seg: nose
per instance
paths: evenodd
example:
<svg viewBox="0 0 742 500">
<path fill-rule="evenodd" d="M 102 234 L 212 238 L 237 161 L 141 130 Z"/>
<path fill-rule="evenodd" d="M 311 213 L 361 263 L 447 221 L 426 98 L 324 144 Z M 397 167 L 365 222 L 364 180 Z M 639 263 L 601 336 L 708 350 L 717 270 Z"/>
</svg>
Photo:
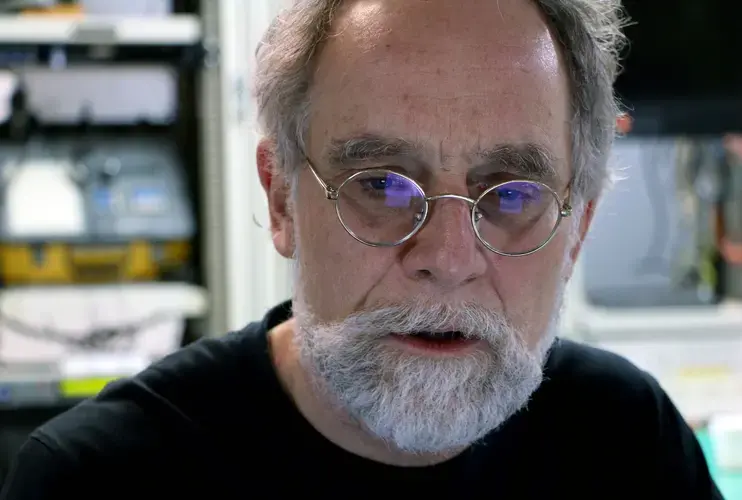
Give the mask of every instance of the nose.
<svg viewBox="0 0 742 500">
<path fill-rule="evenodd" d="M 408 277 L 415 280 L 423 280 L 448 289 L 452 289 L 470 282 L 485 274 L 487 265 L 483 250 L 474 232 L 471 222 L 471 206 L 464 198 L 448 197 L 439 197 L 431 201 L 431 210 L 425 225 L 409 242 L 403 256 L 403 267 Z"/>
</svg>

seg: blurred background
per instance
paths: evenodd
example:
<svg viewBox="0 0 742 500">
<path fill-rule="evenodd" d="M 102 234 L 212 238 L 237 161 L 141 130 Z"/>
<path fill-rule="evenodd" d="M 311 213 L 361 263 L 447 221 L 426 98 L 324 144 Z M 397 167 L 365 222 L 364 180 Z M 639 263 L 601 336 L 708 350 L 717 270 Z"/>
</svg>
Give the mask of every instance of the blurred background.
<svg viewBox="0 0 742 500">
<path fill-rule="evenodd" d="M 135 373 L 151 362 L 196 339 L 242 327 L 291 294 L 290 264 L 274 252 L 268 233 L 265 200 L 255 172 L 256 112 L 250 90 L 254 49 L 272 17 L 291 0 L 0 0 L 0 483 L 17 448 L 33 428 L 82 399 L 94 395 L 110 380 Z M 742 3 L 720 0 L 630 1 L 625 4 L 635 23 L 627 29 L 631 44 L 617 89 L 628 113 L 616 122 L 621 134 L 612 159 L 619 178 L 602 202 L 569 292 L 560 334 L 618 352 L 656 376 L 698 433 L 718 482 L 729 500 L 742 500 L 742 141 L 734 135 L 742 132 L 742 39 L 737 35 Z"/>
</svg>

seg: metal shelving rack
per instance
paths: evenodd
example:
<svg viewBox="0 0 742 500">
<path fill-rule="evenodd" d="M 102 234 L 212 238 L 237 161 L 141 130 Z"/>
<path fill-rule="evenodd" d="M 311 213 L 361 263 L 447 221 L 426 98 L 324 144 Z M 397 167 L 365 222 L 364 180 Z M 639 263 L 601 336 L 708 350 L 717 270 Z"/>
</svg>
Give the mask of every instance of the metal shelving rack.
<svg viewBox="0 0 742 500">
<path fill-rule="evenodd" d="M 208 309 L 203 330 L 206 335 L 220 335 L 261 317 L 268 308 L 289 297 L 292 285 L 290 263 L 278 255 L 273 248 L 267 226 L 268 217 L 265 198 L 254 167 L 255 151 L 258 139 L 255 123 L 257 110 L 249 92 L 255 48 L 269 22 L 291 0 L 220 0 L 202 2 L 199 15 L 180 14 L 156 18 L 97 17 L 67 18 L 0 16 L 0 69 L 29 64 L 52 66 L 61 57 L 68 64 L 92 64 L 141 63 L 186 65 L 195 79 L 195 109 L 190 111 L 198 117 L 200 243 L 203 284 L 208 292 Z M 39 380 L 56 382 L 60 372 L 58 367 L 37 367 L 35 377 L 26 373 L 14 379 L 34 382 L 41 401 L 53 401 L 60 392 L 38 386 Z M 24 390 L 25 400 L 33 399 L 30 392 Z M 0 407 L 3 396 L 0 386 Z"/>
<path fill-rule="evenodd" d="M 194 79 L 186 95 L 196 101 L 190 104 L 189 114 L 197 115 L 200 157 L 198 161 L 200 184 L 201 239 L 203 276 L 209 299 L 205 298 L 203 289 L 195 286 L 185 292 L 190 316 L 206 319 L 206 331 L 221 331 L 226 328 L 225 297 L 226 293 L 225 252 L 223 221 L 225 211 L 221 195 L 223 191 L 223 141 L 221 137 L 223 101 L 221 92 L 222 76 L 218 59 L 220 2 L 204 2 L 200 15 L 175 14 L 161 17 L 117 17 L 85 16 L 81 17 L 21 16 L 0 15 L 0 70 L 37 66 L 62 69 L 76 65 L 169 65 L 182 68 Z M 97 363 L 86 360 L 65 359 L 55 364 L 0 365 L 0 481 L 12 457 L 27 433 L 47 419 L 96 392 L 111 379 L 136 373 L 149 362 L 132 356 L 122 356 L 115 359 L 99 359 Z M 0 290 L 0 303 L 7 299 L 8 293 Z"/>
<path fill-rule="evenodd" d="M 128 63 L 170 65 L 186 68 L 204 83 L 203 90 L 210 93 L 209 79 L 213 80 L 217 66 L 214 50 L 207 48 L 200 15 L 173 14 L 165 17 L 115 17 L 89 16 L 79 17 L 25 16 L 0 15 L 0 70 L 32 66 L 55 66 Z M 118 359 L 100 360 L 98 367 L 86 366 L 90 373 L 73 380 L 69 378 L 72 360 L 65 360 L 53 365 L 43 364 L 27 364 L 22 366 L 0 365 L 0 409 L 9 410 L 28 407 L 44 408 L 69 405 L 96 392 L 110 379 L 135 373 L 147 365 L 147 361 L 125 356 Z M 186 301 L 190 304 L 190 315 L 196 317 L 206 314 L 206 299 L 201 288 L 193 287 Z M 204 150 L 213 150 L 217 136 L 212 130 L 214 122 L 206 119 L 200 133 L 211 143 L 205 145 Z M 201 168 L 211 170 L 220 168 L 206 152 L 207 164 L 201 163 Z M 201 111 L 207 117 L 212 111 L 213 99 L 205 98 L 208 103 Z M 203 234 L 203 241 L 220 240 L 219 235 Z M 206 205 L 212 205 L 210 196 L 215 194 L 207 189 Z M 14 292 L 0 291 L 0 303 L 4 299 L 3 295 Z M 201 178 L 210 178 L 211 174 L 207 173 Z"/>
<path fill-rule="evenodd" d="M 175 14 L 165 17 L 150 17 L 87 16 L 80 18 L 72 17 L 0 16 L 0 46 L 15 46 L 19 45 L 38 46 L 46 44 L 92 45 L 104 43 L 120 46 L 188 46 L 199 45 L 202 39 L 201 24 L 198 16 L 186 14 Z"/>
<path fill-rule="evenodd" d="M 0 16 L 0 67 L 10 67 L 27 64 L 55 64 L 55 58 L 63 57 L 65 62 L 115 63 L 120 62 L 184 63 L 199 64 L 203 57 L 202 31 L 199 16 L 176 14 L 171 16 L 156 18 L 140 17 L 136 18 L 97 16 L 88 16 L 80 18 L 20 16 Z"/>
</svg>

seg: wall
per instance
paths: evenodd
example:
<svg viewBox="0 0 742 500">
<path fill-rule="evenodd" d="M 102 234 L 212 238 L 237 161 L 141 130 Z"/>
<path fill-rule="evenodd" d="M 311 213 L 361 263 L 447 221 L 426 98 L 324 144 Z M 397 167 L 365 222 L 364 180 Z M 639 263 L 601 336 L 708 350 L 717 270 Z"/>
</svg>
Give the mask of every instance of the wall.
<svg viewBox="0 0 742 500">
<path fill-rule="evenodd" d="M 221 79 L 222 83 L 223 158 L 224 218 L 226 298 L 226 329 L 240 328 L 248 322 L 261 318 L 269 308 L 291 296 L 290 263 L 278 255 L 273 247 L 268 226 L 268 215 L 265 195 L 255 170 L 255 156 L 259 135 L 256 127 L 257 109 L 251 94 L 252 77 L 254 70 L 254 51 L 272 19 L 287 2 L 271 0 L 223 0 L 220 4 Z"/>
</svg>

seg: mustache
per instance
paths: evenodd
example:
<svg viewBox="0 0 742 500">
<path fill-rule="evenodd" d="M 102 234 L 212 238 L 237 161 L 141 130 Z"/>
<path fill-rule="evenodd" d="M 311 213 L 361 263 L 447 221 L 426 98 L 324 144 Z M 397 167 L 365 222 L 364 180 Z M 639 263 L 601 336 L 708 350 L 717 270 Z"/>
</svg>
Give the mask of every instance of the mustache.
<svg viewBox="0 0 742 500">
<path fill-rule="evenodd" d="M 391 333 L 403 335 L 424 332 L 457 332 L 466 338 L 479 339 L 491 341 L 496 340 L 506 334 L 513 334 L 518 331 L 503 314 L 478 304 L 468 303 L 447 304 L 439 302 L 418 300 L 397 304 L 384 305 L 352 314 L 342 321 L 343 327 L 362 334 L 366 337 L 384 337 Z"/>
</svg>

